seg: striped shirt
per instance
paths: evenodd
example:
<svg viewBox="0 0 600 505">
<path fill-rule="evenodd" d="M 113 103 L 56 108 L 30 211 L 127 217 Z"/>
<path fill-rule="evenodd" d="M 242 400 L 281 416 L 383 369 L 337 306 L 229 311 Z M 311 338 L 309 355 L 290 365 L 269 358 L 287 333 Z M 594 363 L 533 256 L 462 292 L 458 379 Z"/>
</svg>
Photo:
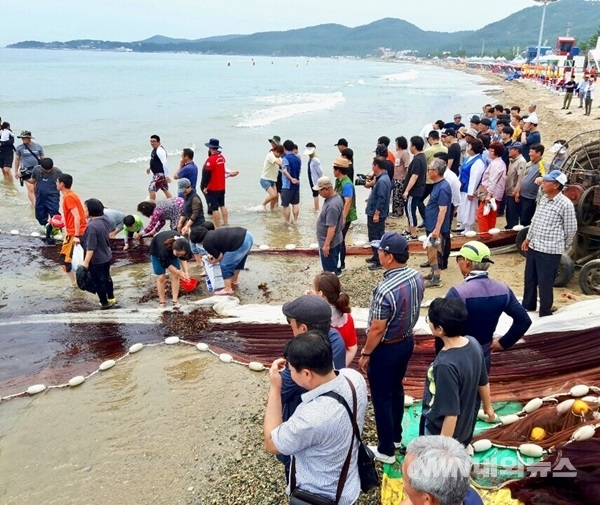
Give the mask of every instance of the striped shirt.
<svg viewBox="0 0 600 505">
<path fill-rule="evenodd" d="M 424 292 L 424 281 L 420 272 L 406 266 L 389 270 L 384 273 L 384 278 L 373 291 L 373 297 L 369 313 L 367 327 L 368 334 L 372 320 L 387 320 L 386 327 L 382 341 L 394 339 L 406 335 L 410 335 L 419 317 L 420 307 Z"/>
<path fill-rule="evenodd" d="M 549 254 L 561 254 L 570 247 L 577 229 L 576 213 L 572 202 L 565 196 L 561 192 L 552 199 L 550 199 L 544 194 L 538 204 L 527 235 L 527 239 L 529 242 L 529 247 L 538 252 Z"/>
<path fill-rule="evenodd" d="M 351 442 L 355 446 L 351 457 L 347 479 L 338 505 L 349 505 L 355 503 L 360 493 L 360 481 L 357 462 L 358 446 L 349 415 L 345 407 L 333 398 L 321 395 L 330 391 L 336 392 L 343 397 L 351 408 L 353 404 L 352 393 L 345 377 L 351 381 L 356 389 L 357 403 L 357 420 L 358 428 L 362 433 L 367 402 L 367 390 L 365 380 L 357 371 L 345 368 L 341 370 L 336 378 L 302 395 L 302 402 L 290 419 L 273 430 L 271 434 L 274 445 L 281 454 L 294 456 L 296 463 L 296 483 L 299 488 L 334 500 L 339 479 Z"/>
</svg>

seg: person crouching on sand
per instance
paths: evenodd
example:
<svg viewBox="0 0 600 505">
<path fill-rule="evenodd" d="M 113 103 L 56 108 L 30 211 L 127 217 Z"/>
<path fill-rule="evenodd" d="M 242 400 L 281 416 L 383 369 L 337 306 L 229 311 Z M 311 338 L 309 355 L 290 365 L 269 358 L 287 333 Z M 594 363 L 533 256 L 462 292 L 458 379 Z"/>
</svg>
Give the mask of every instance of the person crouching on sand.
<svg viewBox="0 0 600 505">
<path fill-rule="evenodd" d="M 253 243 L 253 238 L 250 232 L 244 228 L 240 227 L 220 228 L 215 230 L 208 229 L 203 225 L 191 229 L 190 239 L 193 243 L 202 245 L 208 254 L 207 261 L 213 265 L 219 262 L 224 282 L 224 288 L 215 292 L 214 295 L 234 295 L 233 287 L 238 285 L 238 279 L 240 271 L 245 268 L 245 263 Z"/>
<path fill-rule="evenodd" d="M 159 308 L 165 308 L 166 304 L 166 271 L 169 271 L 171 275 L 171 285 L 173 302 L 173 309 L 179 309 L 180 307 L 178 300 L 180 288 L 180 281 L 189 279 L 187 262 L 192 256 L 191 246 L 186 238 L 179 236 L 179 232 L 170 230 L 159 232 L 153 239 L 150 248 L 151 261 L 154 273 L 157 275 L 157 288 L 159 299 Z"/>
</svg>

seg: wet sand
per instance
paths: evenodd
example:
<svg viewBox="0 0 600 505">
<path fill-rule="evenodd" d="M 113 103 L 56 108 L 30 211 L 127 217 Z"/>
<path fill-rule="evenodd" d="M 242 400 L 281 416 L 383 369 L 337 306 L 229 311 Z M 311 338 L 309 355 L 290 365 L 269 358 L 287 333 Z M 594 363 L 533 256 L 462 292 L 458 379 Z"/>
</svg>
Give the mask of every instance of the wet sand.
<svg viewBox="0 0 600 505">
<path fill-rule="evenodd" d="M 262 448 L 262 416 L 268 377 L 236 365 L 227 365 L 190 347 L 156 347 L 127 358 L 111 370 L 95 376 L 76 389 L 52 390 L 31 398 L 18 398 L 0 404 L 0 502 L 13 504 L 78 503 L 283 503 L 284 481 L 280 466 Z M 9 245 L 0 235 L 0 396 L 20 391 L 37 382 L 62 383 L 83 367 L 87 374 L 107 358 L 122 354 L 132 343 L 160 341 L 173 330 L 163 322 L 151 292 L 155 283 L 148 264 L 117 266 L 112 270 L 124 322 L 105 321 L 55 322 L 60 314 L 95 314 L 96 297 L 79 292 L 62 292 L 66 280 L 44 248 L 27 249 L 24 261 L 21 255 L 23 244 Z M 282 303 L 303 293 L 320 269 L 316 257 L 255 256 L 250 257 L 237 294 L 243 303 Z M 506 106 L 537 101 L 541 132 L 547 148 L 555 138 L 565 138 L 599 124 L 593 120 L 565 119 L 559 114 L 563 99 L 531 83 L 506 83 L 497 76 L 488 75 L 490 83 L 503 86 L 495 95 Z M 369 306 L 372 289 L 381 278 L 382 271 L 369 272 L 362 257 L 351 257 L 342 284 L 355 306 Z M 490 275 L 508 283 L 521 296 L 524 260 L 517 252 L 495 256 Z M 566 288 L 554 289 L 557 307 L 584 298 L 578 289 L 577 274 Z M 462 281 L 453 262 L 443 274 L 444 288 L 426 292 L 426 299 L 444 295 L 451 286 Z M 200 299 L 208 294 L 203 286 L 181 301 Z M 359 222 L 353 232 L 355 239 L 366 235 L 366 226 Z M 392 220 L 390 229 L 402 230 L 404 219 Z M 415 255 L 409 262 L 416 269 L 425 257 Z M 377 497 L 362 497 L 360 503 L 378 503 Z M 31 323 L 41 313 L 48 321 Z M 9 327 L 3 325 L 8 321 L 19 323 Z"/>
</svg>

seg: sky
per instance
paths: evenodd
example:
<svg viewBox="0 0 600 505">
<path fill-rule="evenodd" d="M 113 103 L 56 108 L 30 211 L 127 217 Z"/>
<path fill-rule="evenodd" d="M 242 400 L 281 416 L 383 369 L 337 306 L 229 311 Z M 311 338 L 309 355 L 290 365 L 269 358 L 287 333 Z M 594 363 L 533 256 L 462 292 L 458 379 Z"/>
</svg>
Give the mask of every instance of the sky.
<svg viewBox="0 0 600 505">
<path fill-rule="evenodd" d="M 217 35 L 241 34 L 302 28 L 327 23 L 336 23 L 351 27 L 359 26 L 387 17 L 404 19 L 425 30 L 446 31 L 474 30 L 504 18 L 517 11 L 536 4 L 534 0 L 426 0 L 421 9 L 405 8 L 412 3 L 407 0 L 301 0 L 223 0 L 219 2 L 203 0 L 28 0 L 22 3 L 10 0 L 3 4 L 1 17 L 5 20 L 0 31 L 0 46 L 26 40 L 53 41 L 64 41 L 76 39 L 96 39 L 128 42 L 142 40 L 157 34 L 175 38 L 194 39 Z"/>
</svg>

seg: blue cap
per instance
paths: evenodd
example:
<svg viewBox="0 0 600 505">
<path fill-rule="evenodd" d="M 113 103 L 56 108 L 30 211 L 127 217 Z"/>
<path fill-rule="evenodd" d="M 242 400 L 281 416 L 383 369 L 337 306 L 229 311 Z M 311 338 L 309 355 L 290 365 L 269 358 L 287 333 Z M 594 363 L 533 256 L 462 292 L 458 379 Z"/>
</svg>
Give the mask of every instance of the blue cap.
<svg viewBox="0 0 600 505">
<path fill-rule="evenodd" d="M 370 245 L 386 252 L 394 254 L 402 254 L 406 252 L 408 248 L 408 241 L 404 237 L 399 234 L 395 232 L 387 232 L 382 236 L 381 240 L 376 240 L 371 242 Z"/>
<path fill-rule="evenodd" d="M 552 182 L 556 182 L 564 186 L 567 182 L 567 176 L 564 174 L 559 170 L 554 170 L 543 176 L 543 180 Z"/>
</svg>

